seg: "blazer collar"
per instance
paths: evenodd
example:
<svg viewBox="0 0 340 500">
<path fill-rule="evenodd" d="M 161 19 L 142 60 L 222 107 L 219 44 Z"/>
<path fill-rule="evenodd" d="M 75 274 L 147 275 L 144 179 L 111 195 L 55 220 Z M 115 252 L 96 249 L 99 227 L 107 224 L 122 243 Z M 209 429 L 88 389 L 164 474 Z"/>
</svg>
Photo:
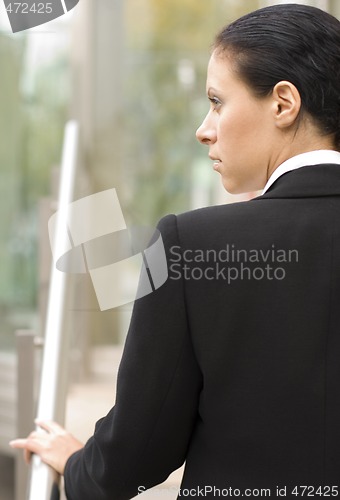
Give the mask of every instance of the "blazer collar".
<svg viewBox="0 0 340 500">
<path fill-rule="evenodd" d="M 264 194 L 253 199 L 253 201 L 258 200 L 274 198 L 302 198 L 311 197 L 334 196 L 340 196 L 340 164 L 322 164 L 316 165 L 305 166 L 295 170 L 287 172 L 277 179 Z"/>
</svg>

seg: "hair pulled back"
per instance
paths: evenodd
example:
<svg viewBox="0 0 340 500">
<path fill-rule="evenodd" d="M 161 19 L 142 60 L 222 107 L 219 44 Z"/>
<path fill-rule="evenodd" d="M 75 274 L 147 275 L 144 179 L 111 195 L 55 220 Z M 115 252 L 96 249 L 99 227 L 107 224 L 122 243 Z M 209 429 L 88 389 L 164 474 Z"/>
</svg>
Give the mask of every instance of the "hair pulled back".
<svg viewBox="0 0 340 500">
<path fill-rule="evenodd" d="M 286 80 L 294 84 L 300 93 L 302 103 L 301 113 L 307 112 L 319 127 L 321 134 L 334 134 L 334 146 L 340 150 L 340 23 L 336 18 L 321 10 L 310 6 L 295 4 L 282 4 L 268 7 L 249 13 L 226 26 L 216 37 L 214 47 L 219 52 L 225 52 L 232 56 L 236 72 L 258 97 L 268 96 L 279 81 Z"/>
</svg>

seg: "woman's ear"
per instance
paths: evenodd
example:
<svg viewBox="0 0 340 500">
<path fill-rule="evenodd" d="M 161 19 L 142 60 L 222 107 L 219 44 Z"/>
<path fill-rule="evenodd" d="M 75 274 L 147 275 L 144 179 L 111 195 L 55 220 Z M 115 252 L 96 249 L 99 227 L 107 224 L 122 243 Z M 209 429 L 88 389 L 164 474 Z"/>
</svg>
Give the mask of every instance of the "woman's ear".
<svg viewBox="0 0 340 500">
<path fill-rule="evenodd" d="M 301 96 L 295 85 L 288 81 L 280 81 L 275 86 L 273 90 L 272 97 L 274 101 L 274 117 L 277 127 L 282 128 L 286 128 L 292 126 L 295 122 L 299 114 L 301 107 Z"/>
</svg>

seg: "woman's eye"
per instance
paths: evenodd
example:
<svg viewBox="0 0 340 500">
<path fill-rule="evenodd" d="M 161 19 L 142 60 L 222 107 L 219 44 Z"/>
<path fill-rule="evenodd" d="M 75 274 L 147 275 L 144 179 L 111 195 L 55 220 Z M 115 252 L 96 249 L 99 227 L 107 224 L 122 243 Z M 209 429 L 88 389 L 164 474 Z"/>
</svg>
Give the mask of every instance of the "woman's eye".
<svg viewBox="0 0 340 500">
<path fill-rule="evenodd" d="M 212 107 L 215 111 L 221 104 L 221 101 L 217 98 L 216 97 L 213 97 L 209 98 L 209 99 L 212 105 Z"/>
</svg>

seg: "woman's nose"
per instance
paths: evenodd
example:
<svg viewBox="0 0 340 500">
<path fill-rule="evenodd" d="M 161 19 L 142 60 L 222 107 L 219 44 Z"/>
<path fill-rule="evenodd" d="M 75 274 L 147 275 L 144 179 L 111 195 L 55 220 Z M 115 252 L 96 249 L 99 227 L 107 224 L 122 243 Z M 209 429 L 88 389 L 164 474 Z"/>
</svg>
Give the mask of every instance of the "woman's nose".
<svg viewBox="0 0 340 500">
<path fill-rule="evenodd" d="M 210 114 L 209 112 L 208 114 L 196 132 L 196 139 L 203 144 L 208 145 L 213 144 L 216 140 L 216 130 L 212 123 L 212 122 L 209 116 Z"/>
</svg>

